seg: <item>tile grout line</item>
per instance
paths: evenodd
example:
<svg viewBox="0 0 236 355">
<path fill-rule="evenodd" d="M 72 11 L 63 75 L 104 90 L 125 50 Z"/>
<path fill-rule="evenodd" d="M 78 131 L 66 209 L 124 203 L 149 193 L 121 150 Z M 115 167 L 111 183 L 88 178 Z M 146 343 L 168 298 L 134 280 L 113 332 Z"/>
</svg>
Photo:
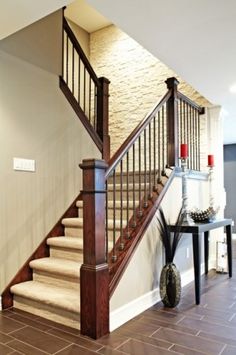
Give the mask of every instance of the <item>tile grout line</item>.
<svg viewBox="0 0 236 355">
<path fill-rule="evenodd" d="M 34 346 L 19 339 L 15 338 L 14 339 L 10 341 L 10 342 L 15 341 L 19 341 L 21 343 L 33 348 L 37 350 L 39 350 L 48 355 L 49 355 L 49 353 L 44 351 L 45 350 L 42 350 Z M 9 342 L 8 343 L 7 343 L 9 347 L 15 351 L 19 351 L 13 348 L 9 345 Z"/>
<path fill-rule="evenodd" d="M 116 347 L 115 346 L 114 350 L 118 350 L 118 348 L 122 346 L 130 340 L 134 338 L 130 338 L 130 337 L 127 339 Z"/>
<path fill-rule="evenodd" d="M 227 343 L 226 345 L 225 343 L 222 349 L 218 355 L 221 355 L 226 348 L 227 347 Z"/>
<path fill-rule="evenodd" d="M 70 343 L 70 344 L 63 348 L 58 350 L 59 351 L 54 352 L 53 355 L 57 354 L 62 351 L 70 347 L 73 343 Z"/>
</svg>

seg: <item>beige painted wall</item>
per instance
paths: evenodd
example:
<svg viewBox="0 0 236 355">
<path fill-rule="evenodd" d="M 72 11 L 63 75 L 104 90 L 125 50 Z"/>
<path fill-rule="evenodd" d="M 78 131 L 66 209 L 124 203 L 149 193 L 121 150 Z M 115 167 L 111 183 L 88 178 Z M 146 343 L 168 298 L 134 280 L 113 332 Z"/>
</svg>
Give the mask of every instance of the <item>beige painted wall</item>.
<svg viewBox="0 0 236 355">
<path fill-rule="evenodd" d="M 115 26 L 112 25 L 90 34 L 90 60 L 98 76 L 105 76 L 111 81 L 110 88 L 110 129 L 112 148 L 113 153 L 134 128 L 161 98 L 167 90 L 164 81 L 169 77 L 177 75 L 165 65 L 146 50 L 130 37 Z M 204 106 L 210 104 L 202 96 L 183 80 L 179 79 L 181 83 L 179 89 L 189 97 L 198 103 Z"/>
<path fill-rule="evenodd" d="M 47 16 L 31 25 L 0 41 L 0 49 L 12 55 L 20 58 L 30 63 L 38 66 L 41 68 L 58 75 L 61 74 L 61 63 L 62 27 L 62 11 L 60 10 L 52 14 Z"/>
<path fill-rule="evenodd" d="M 72 30 L 79 42 L 84 52 L 88 59 L 89 59 L 90 51 L 90 42 L 89 33 L 79 26 L 72 21 L 71 22 L 68 18 L 67 20 Z"/>
<path fill-rule="evenodd" d="M 1 146 L 0 153 L 0 197 L 0 228 L 1 232 L 0 245 L 0 258 L 1 262 L 0 275 L 0 293 L 5 288 L 7 284 L 19 269 L 81 190 L 81 172 L 78 166 L 83 158 L 100 157 L 99 153 L 77 117 L 59 88 L 58 81 L 58 76 L 39 68 L 37 59 L 34 65 L 1 51 L 0 52 L 0 120 L 1 124 L 0 137 Z M 13 157 L 36 159 L 36 173 L 21 172 L 13 170 Z M 52 68 L 56 61 L 50 56 L 44 59 L 47 69 Z M 32 51 L 29 46 L 28 51 Z M 56 50 L 54 55 L 58 55 Z"/>
</svg>

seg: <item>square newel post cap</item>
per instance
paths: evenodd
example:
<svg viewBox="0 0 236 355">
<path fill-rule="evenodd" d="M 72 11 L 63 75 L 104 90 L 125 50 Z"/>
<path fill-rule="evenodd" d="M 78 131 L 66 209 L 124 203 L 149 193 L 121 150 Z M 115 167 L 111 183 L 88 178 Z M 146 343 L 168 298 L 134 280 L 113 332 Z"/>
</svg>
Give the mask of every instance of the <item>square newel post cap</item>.
<svg viewBox="0 0 236 355">
<path fill-rule="evenodd" d="M 80 165 L 79 163 L 79 167 L 84 170 L 93 169 L 101 169 L 106 170 L 108 166 L 108 165 L 105 160 L 101 159 L 84 159 Z"/>
<path fill-rule="evenodd" d="M 105 83 L 109 85 L 110 83 L 109 79 L 108 79 L 105 77 L 100 77 L 97 79 L 101 82 L 99 83 Z"/>
<path fill-rule="evenodd" d="M 168 78 L 165 82 L 167 84 L 167 88 L 170 89 L 177 88 L 177 87 L 179 83 L 179 81 L 174 77 L 170 77 L 172 78 Z"/>
</svg>

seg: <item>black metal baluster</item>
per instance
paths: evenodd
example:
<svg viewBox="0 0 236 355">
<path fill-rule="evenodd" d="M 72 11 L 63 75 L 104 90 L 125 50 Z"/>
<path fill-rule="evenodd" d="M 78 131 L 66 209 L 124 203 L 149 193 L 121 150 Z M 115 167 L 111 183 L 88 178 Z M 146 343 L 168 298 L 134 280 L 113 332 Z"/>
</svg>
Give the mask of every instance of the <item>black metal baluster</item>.
<svg viewBox="0 0 236 355">
<path fill-rule="evenodd" d="M 164 107 L 163 105 L 161 109 L 162 123 L 162 176 L 165 176 L 165 133 L 164 116 Z"/>
<path fill-rule="evenodd" d="M 88 118 L 89 116 L 89 121 L 91 124 L 91 78 L 89 75 L 89 113 Z"/>
<path fill-rule="evenodd" d="M 156 165 L 156 116 L 154 116 L 153 121 L 153 160 L 154 164 L 153 181 L 153 191 L 157 191 L 157 182 Z"/>
<path fill-rule="evenodd" d="M 113 173 L 113 249 L 112 260 L 114 263 L 117 259 L 116 250 L 116 170 L 114 170 Z"/>
<path fill-rule="evenodd" d="M 133 228 L 136 227 L 136 218 L 135 201 L 135 142 L 133 145 L 133 217 L 132 226 Z"/>
<path fill-rule="evenodd" d="M 141 157 L 141 136 L 139 136 L 138 141 L 138 145 L 139 157 L 138 162 L 139 160 L 139 185 L 138 194 L 139 198 L 138 196 L 139 202 L 139 217 L 143 216 L 142 215 L 142 211 L 141 198 L 141 160 L 142 162 Z"/>
<path fill-rule="evenodd" d="M 97 114 L 96 116 L 97 108 L 97 87 L 94 82 L 94 127 L 96 132 L 97 128 Z"/>
<path fill-rule="evenodd" d="M 120 243 L 119 247 L 121 251 L 122 250 L 124 249 L 123 234 L 123 160 L 121 160 L 120 165 Z"/>
<path fill-rule="evenodd" d="M 128 239 L 130 238 L 129 223 L 129 150 L 126 155 L 127 161 L 126 169 L 127 167 L 126 175 L 127 173 L 126 180 L 126 186 L 127 184 L 126 188 L 127 192 L 126 190 L 127 206 L 126 216 L 127 222 L 127 227 L 126 232 L 127 230 L 126 237 Z"/>
<path fill-rule="evenodd" d="M 86 112 L 86 69 L 84 64 L 84 99 L 83 108 L 85 114 Z"/>
<path fill-rule="evenodd" d="M 192 169 L 192 108 L 189 104 L 189 160 L 188 158 L 189 162 L 189 168 Z"/>
<path fill-rule="evenodd" d="M 151 136 L 151 121 L 148 126 L 149 128 L 149 133 L 148 135 L 149 139 L 148 143 L 149 141 L 149 193 L 148 198 L 151 199 L 152 197 L 152 166 L 151 155 L 152 151 Z"/>
<path fill-rule="evenodd" d="M 197 117 L 199 118 L 197 119 L 198 123 L 198 169 L 200 172 L 200 118 L 199 111 Z"/>
<path fill-rule="evenodd" d="M 147 157 L 146 152 L 147 154 L 146 139 L 146 127 L 144 130 L 144 148 L 143 152 L 144 156 L 144 203 L 143 205 L 145 208 L 148 207 L 147 196 Z"/>
<path fill-rule="evenodd" d="M 80 106 L 80 101 L 81 85 L 81 69 L 80 71 L 81 67 L 81 60 L 79 56 L 78 57 L 78 103 Z"/>
<path fill-rule="evenodd" d="M 158 184 L 161 183 L 161 120 L 160 111 L 158 111 Z"/>
<path fill-rule="evenodd" d="M 66 37 L 66 82 L 68 86 L 68 82 L 69 68 L 69 58 L 68 60 L 69 56 L 69 52 L 68 54 L 69 48 L 69 39 L 67 34 Z"/>
<path fill-rule="evenodd" d="M 106 219 L 105 223 L 106 223 L 105 229 L 106 247 L 106 257 L 108 263 L 109 246 L 108 241 L 109 238 L 108 233 L 108 179 L 106 182 Z"/>
<path fill-rule="evenodd" d="M 74 69 L 74 47 L 72 43 L 72 93 L 74 96 L 74 74 L 75 76 Z"/>
</svg>

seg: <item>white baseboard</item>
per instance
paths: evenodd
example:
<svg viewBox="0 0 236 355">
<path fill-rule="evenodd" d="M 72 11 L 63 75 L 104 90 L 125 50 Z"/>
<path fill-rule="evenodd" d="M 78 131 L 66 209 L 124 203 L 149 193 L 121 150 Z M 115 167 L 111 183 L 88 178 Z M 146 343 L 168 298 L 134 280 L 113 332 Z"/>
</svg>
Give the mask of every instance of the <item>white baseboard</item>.
<svg viewBox="0 0 236 355">
<path fill-rule="evenodd" d="M 110 313 L 110 331 L 112 331 L 116 329 L 128 321 L 144 311 L 160 301 L 159 288 L 157 288 L 145 294 L 134 300 L 115 310 L 111 312 Z"/>
<path fill-rule="evenodd" d="M 125 323 L 154 305 L 155 304 L 160 301 L 159 287 L 141 296 L 134 300 L 115 310 L 110 313 L 110 331 L 113 331 Z M 194 280 L 194 271 L 195 270 L 191 269 L 181 274 L 181 284 L 183 288 L 185 286 Z M 215 262 L 209 262 L 209 271 L 211 268 L 215 268 Z M 204 274 L 204 265 L 202 262 L 201 267 L 201 275 Z"/>
<path fill-rule="evenodd" d="M 2 311 L 2 297 L 0 295 L 0 311 Z"/>
</svg>

